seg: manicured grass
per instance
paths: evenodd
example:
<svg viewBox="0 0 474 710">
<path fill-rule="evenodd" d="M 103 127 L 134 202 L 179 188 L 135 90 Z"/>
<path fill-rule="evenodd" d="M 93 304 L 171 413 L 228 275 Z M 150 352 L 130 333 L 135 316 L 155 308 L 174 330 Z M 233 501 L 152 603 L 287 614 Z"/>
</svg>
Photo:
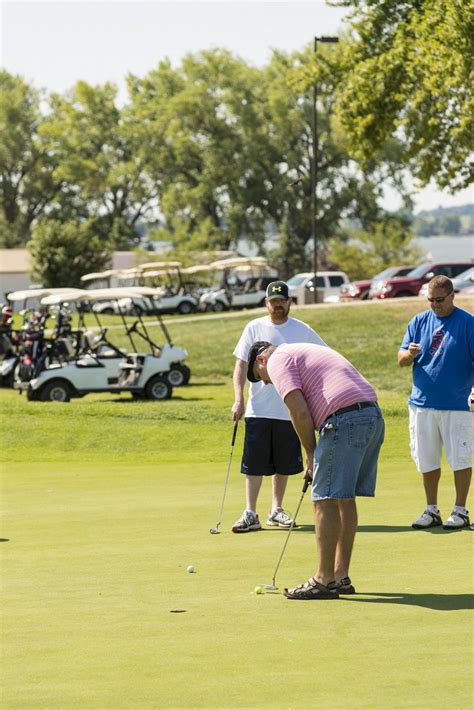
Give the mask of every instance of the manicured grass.
<svg viewBox="0 0 474 710">
<path fill-rule="evenodd" d="M 278 592 L 255 596 L 254 585 L 270 582 L 287 533 L 271 529 L 248 535 L 234 536 L 228 529 L 243 508 L 243 477 L 238 473 L 243 427 L 238 432 L 220 536 L 209 535 L 219 512 L 232 432 L 230 417 L 232 348 L 249 314 L 234 318 L 173 323 L 173 338 L 189 349 L 192 383 L 166 402 L 133 402 L 126 396 L 93 395 L 66 405 L 31 402 L 11 391 L 0 391 L 0 406 L 4 424 L 2 440 L 2 526 L 0 533 L 2 600 L 2 706 L 8 710 L 80 708 L 288 708 L 429 708 L 433 703 L 470 705 L 472 658 L 472 532 L 414 532 L 409 524 L 423 507 L 421 482 L 409 455 L 406 408 L 410 374 L 396 368 L 396 352 L 413 304 L 298 310 L 295 315 L 314 324 L 325 339 L 348 356 L 378 388 L 388 434 L 381 457 L 377 498 L 359 501 L 360 517 L 352 573 L 359 594 L 329 603 L 299 603 L 286 600 Z M 315 560 L 311 505 L 307 495 L 276 580 L 280 588 L 301 582 L 313 573 Z M 440 497 L 443 514 L 448 515 L 453 497 L 452 476 L 445 466 Z M 302 479 L 298 476 L 289 482 L 286 505 L 294 511 L 300 496 Z M 269 504 L 270 482 L 264 482 L 259 511 L 263 519 Z M 187 564 L 195 565 L 196 574 L 186 573 Z"/>
</svg>

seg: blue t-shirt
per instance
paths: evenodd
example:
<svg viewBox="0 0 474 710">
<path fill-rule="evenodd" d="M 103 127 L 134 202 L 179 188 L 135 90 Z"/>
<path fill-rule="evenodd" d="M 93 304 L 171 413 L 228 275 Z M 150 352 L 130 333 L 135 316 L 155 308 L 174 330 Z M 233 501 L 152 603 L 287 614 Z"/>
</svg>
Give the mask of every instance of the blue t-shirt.
<svg viewBox="0 0 474 710">
<path fill-rule="evenodd" d="M 421 345 L 421 353 L 414 359 L 413 370 L 413 385 L 409 402 L 418 407 L 432 408 L 442 410 L 469 410 L 468 400 L 474 381 L 473 371 L 474 351 L 474 317 L 462 309 L 456 308 L 448 317 L 438 317 L 431 309 L 416 315 L 410 322 L 402 342 L 401 349 L 407 349 L 411 341 Z"/>
</svg>

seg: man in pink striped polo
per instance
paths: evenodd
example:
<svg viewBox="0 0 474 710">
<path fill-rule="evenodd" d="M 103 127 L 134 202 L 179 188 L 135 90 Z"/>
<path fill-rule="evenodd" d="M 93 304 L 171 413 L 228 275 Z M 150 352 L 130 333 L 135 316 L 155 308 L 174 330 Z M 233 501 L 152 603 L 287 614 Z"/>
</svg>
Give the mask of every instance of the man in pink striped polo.
<svg viewBox="0 0 474 710">
<path fill-rule="evenodd" d="M 288 408 L 292 422 L 305 452 L 305 477 L 312 482 L 316 538 L 319 560 L 315 574 L 306 582 L 283 592 L 289 599 L 335 599 L 341 594 L 354 594 L 355 590 L 349 576 L 349 567 L 357 526 L 356 496 L 374 497 L 379 453 L 384 437 L 384 421 L 376 400 L 376 393 L 367 380 L 341 355 L 330 348 L 312 344 L 285 344 L 274 346 L 264 340 L 253 344 L 249 352 L 247 378 L 252 382 L 272 383 Z M 319 432 L 319 441 L 316 447 L 315 430 Z"/>
</svg>

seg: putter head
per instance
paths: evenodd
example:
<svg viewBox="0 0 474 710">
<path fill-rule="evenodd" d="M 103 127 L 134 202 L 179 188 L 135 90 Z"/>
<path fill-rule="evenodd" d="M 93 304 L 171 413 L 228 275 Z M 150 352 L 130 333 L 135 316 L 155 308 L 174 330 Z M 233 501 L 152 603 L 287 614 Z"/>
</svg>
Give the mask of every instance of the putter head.
<svg viewBox="0 0 474 710">
<path fill-rule="evenodd" d="M 259 586 L 263 589 L 271 591 L 277 591 L 278 589 L 278 587 L 273 584 L 272 585 L 268 584 L 260 584 Z"/>
<path fill-rule="evenodd" d="M 219 534 L 219 531 L 217 527 L 214 527 L 210 529 L 210 534 L 217 535 L 215 534 Z"/>
</svg>

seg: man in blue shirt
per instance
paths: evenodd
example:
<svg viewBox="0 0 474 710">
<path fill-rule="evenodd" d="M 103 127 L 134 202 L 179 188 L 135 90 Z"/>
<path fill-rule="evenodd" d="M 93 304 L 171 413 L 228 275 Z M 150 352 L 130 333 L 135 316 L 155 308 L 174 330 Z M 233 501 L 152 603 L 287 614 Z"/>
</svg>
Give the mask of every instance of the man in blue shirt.
<svg viewBox="0 0 474 710">
<path fill-rule="evenodd" d="M 454 289 L 450 279 L 443 275 L 432 278 L 428 286 L 428 298 L 432 308 L 417 315 L 410 321 L 398 355 L 399 366 L 413 366 L 413 386 L 409 402 L 410 443 L 412 456 L 423 478 L 427 506 L 424 512 L 411 526 L 416 529 L 424 529 L 443 525 L 446 529 L 456 529 L 466 527 L 470 524 L 466 504 L 472 473 L 472 415 L 469 409 L 469 396 L 473 385 L 474 337 L 474 317 L 466 311 L 454 306 Z M 453 469 L 456 494 L 455 504 L 451 514 L 444 525 L 437 504 L 438 486 L 441 473 L 441 452 L 443 445 L 449 465 Z"/>
</svg>

